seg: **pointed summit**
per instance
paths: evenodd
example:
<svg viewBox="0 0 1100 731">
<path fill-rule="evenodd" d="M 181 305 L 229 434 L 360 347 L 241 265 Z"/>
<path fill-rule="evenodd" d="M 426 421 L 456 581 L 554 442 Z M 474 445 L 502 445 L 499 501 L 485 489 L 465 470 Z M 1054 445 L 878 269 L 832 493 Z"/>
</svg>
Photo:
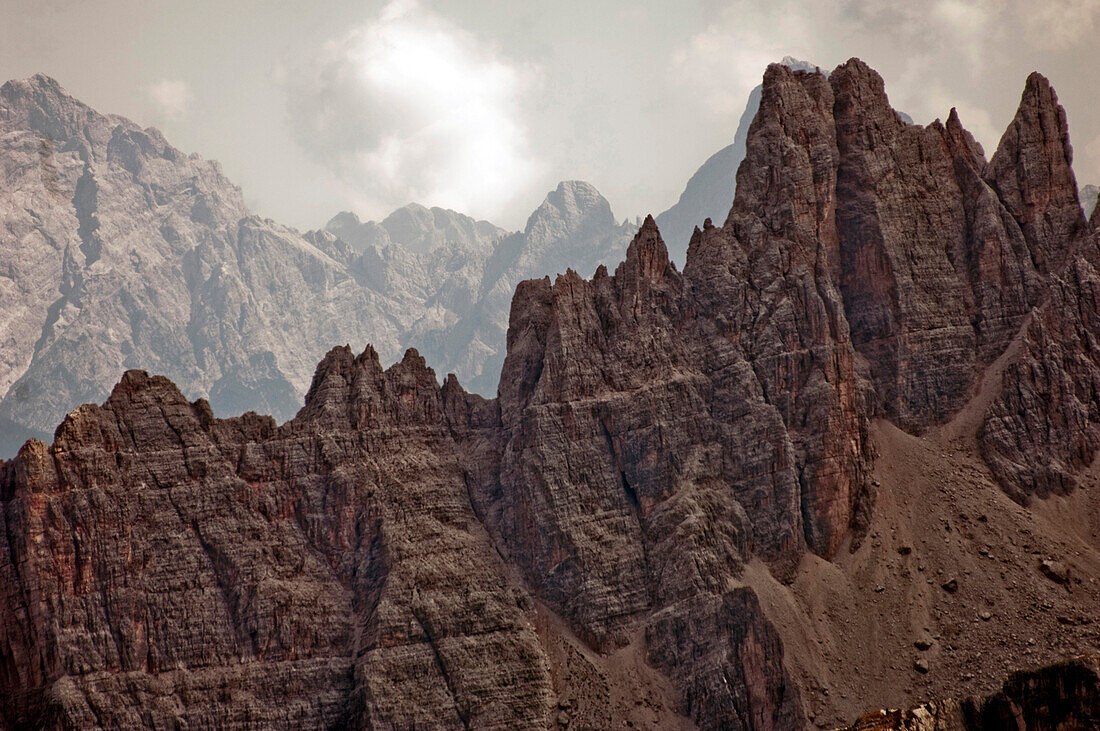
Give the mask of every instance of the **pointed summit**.
<svg viewBox="0 0 1100 731">
<path fill-rule="evenodd" d="M 613 227 L 616 223 L 609 203 L 594 186 L 585 181 L 561 181 L 556 189 L 548 194 L 543 202 L 529 218 L 524 231 L 528 237 L 555 239 L 567 234 L 601 230 Z"/>
<path fill-rule="evenodd" d="M 1043 75 L 1035 71 L 1028 77 L 1015 117 L 1002 137 L 997 150 L 982 175 L 1021 227 L 1038 268 L 1044 274 L 1059 270 L 1069 247 L 1085 230 L 1085 218 L 1080 206 L 1076 181 L 1072 168 L 1072 154 L 1065 111 L 1058 103 L 1057 94 Z"/>
<path fill-rule="evenodd" d="M 980 173 L 986 164 L 984 150 L 969 131 L 964 128 L 961 122 L 956 107 L 951 108 L 945 127 L 947 138 L 955 156 L 960 159 L 972 169 Z"/>
<path fill-rule="evenodd" d="M 69 97 L 69 95 L 57 80 L 42 73 L 37 73 L 23 80 L 9 80 L 0 87 L 0 94 L 6 101 L 19 97 L 29 97 L 39 95 L 50 95 L 58 97 Z"/>
<path fill-rule="evenodd" d="M 0 90 L 0 129 L 30 129 L 52 140 L 62 142 L 77 136 L 83 142 L 85 128 L 103 126 L 94 123 L 107 119 L 68 94 L 58 81 L 43 74 L 36 74 L 24 80 L 12 80 L 4 83 Z"/>
<path fill-rule="evenodd" d="M 642 225 L 628 248 L 626 256 L 626 266 L 635 270 L 639 276 L 652 280 L 657 280 L 663 277 L 670 264 L 668 252 L 657 225 L 652 215 L 647 215 Z"/>
</svg>

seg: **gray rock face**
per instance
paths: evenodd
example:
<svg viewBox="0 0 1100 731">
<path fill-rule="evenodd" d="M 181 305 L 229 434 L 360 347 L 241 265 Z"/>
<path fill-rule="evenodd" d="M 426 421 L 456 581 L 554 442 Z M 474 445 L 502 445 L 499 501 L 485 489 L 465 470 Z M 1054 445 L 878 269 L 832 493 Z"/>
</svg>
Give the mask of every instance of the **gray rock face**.
<svg viewBox="0 0 1100 731">
<path fill-rule="evenodd" d="M 1080 191 L 1080 197 L 1084 214 L 1086 218 L 1091 218 L 1097 206 L 1098 198 L 1100 194 L 1100 187 L 1090 184 L 1083 187 Z"/>
<path fill-rule="evenodd" d="M 175 151 L 155 129 L 143 130 L 125 119 L 99 114 L 66 94 L 55 81 L 39 75 L 27 81 L 5 83 L 0 96 L 0 209 L 6 226 L 0 234 L 0 429 L 2 454 L 13 454 L 27 437 L 45 437 L 64 414 L 81 403 L 102 401 L 125 369 L 139 367 L 168 375 L 190 398 L 207 397 L 216 413 L 229 415 L 255 409 L 286 421 L 299 409 L 315 361 L 335 342 L 373 342 L 384 362 L 395 361 L 406 346 L 418 345 L 434 364 L 456 373 L 483 393 L 494 393 L 504 347 L 510 293 L 521 279 L 557 273 L 572 264 L 590 269 L 622 257 L 631 232 L 613 220 L 608 202 L 586 183 L 563 183 L 532 216 L 526 232 L 506 237 L 503 229 L 447 210 L 408 205 L 378 223 L 361 223 L 351 214 L 336 215 L 324 231 L 303 234 L 249 214 L 238 189 L 223 177 L 217 164 Z"/>
<path fill-rule="evenodd" d="M 745 155 L 749 127 L 759 107 L 762 86 L 757 86 L 751 91 L 735 132 L 733 143 L 721 149 L 706 160 L 691 177 L 676 204 L 657 216 L 656 222 L 670 243 L 670 258 L 682 267 L 686 259 L 687 245 L 693 229 L 708 218 L 720 221 L 727 215 L 734 196 L 737 170 Z"/>
<path fill-rule="evenodd" d="M 565 181 L 552 191 L 529 218 L 524 230 L 502 238 L 485 261 L 480 273 L 470 280 L 476 283 L 474 303 L 452 319 L 426 319 L 415 324 L 406 342 L 420 350 L 443 371 L 456 373 L 472 392 L 490 395 L 496 395 L 500 371 L 504 361 L 509 312 L 516 286 L 524 280 L 556 275 L 571 268 L 592 273 L 600 266 L 611 266 L 622 259 L 634 230 L 630 224 L 616 224 L 609 203 L 592 185 L 579 181 Z"/>
<path fill-rule="evenodd" d="M 297 411 L 315 361 L 332 343 L 369 338 L 389 360 L 397 357 L 401 330 L 417 315 L 359 284 L 333 248 L 326 252 L 292 230 L 249 214 L 238 190 L 223 177 L 217 164 L 175 151 L 154 129 L 143 130 L 124 119 L 99 114 L 70 97 L 54 81 L 38 75 L 25 82 L 9 82 L 0 89 L 0 130 L 2 134 L 0 205 L 5 223 L 0 248 L 0 313 L 5 341 L 0 362 L 0 419 L 17 429 L 41 431 L 79 403 L 103 400 L 124 370 L 137 365 L 168 375 L 190 395 L 208 397 L 220 414 L 259 408 L 284 421 Z"/>
<path fill-rule="evenodd" d="M 333 217 L 325 226 L 325 230 L 334 234 L 361 252 L 370 247 L 384 247 L 396 243 L 413 254 L 428 254 L 438 247 L 446 245 L 473 250 L 488 250 L 508 232 L 486 221 L 476 220 L 452 210 L 435 207 L 429 208 L 413 203 L 396 210 L 380 222 L 361 222 L 354 213 L 342 212 Z"/>
</svg>

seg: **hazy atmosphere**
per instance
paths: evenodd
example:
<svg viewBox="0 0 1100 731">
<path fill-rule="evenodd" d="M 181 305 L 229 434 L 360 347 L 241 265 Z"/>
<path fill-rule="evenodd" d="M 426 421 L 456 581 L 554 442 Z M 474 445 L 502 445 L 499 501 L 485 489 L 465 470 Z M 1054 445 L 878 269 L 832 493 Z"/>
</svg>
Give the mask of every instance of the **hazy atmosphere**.
<svg viewBox="0 0 1100 731">
<path fill-rule="evenodd" d="M 1100 58 L 1093 31 L 1100 20 L 1100 0 L 1029 2 L 827 0 L 823 2 L 574 2 L 501 4 L 475 1 L 330 2 L 320 14 L 313 4 L 288 2 L 4 0 L 0 73 L 6 80 L 46 72 L 87 103 L 159 128 L 179 147 L 220 161 L 256 211 L 303 228 L 319 226 L 340 208 L 377 218 L 410 201 L 449 207 L 516 228 L 542 195 L 562 178 L 587 179 L 608 197 L 620 218 L 662 210 L 674 202 L 686 179 L 709 154 L 730 142 L 747 93 L 759 80 L 765 65 L 788 54 L 829 68 L 857 55 L 883 73 L 893 104 L 923 123 L 945 115 L 952 105 L 988 149 L 994 145 L 1016 106 L 1026 73 L 1039 69 L 1051 79 L 1069 115 L 1080 182 L 1100 180 L 1100 107 L 1096 103 L 1096 75 L 1082 70 Z"/>
<path fill-rule="evenodd" d="M 1100 0 L 549 1 L 469 0 L 0 0 L 0 729 L 233 728 L 759 731 L 972 731 L 1100 728 Z"/>
</svg>

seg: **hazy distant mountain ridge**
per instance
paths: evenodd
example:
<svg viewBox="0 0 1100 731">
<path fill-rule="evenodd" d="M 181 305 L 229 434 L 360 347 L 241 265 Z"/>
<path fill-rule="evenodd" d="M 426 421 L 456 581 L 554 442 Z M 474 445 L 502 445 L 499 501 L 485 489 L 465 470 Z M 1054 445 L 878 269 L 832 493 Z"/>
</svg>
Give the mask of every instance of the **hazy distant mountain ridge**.
<svg viewBox="0 0 1100 731">
<path fill-rule="evenodd" d="M 238 188 L 225 179 L 217 163 L 174 150 L 155 129 L 143 129 L 121 117 L 100 114 L 65 93 L 56 81 L 42 75 L 5 84 L 0 92 L 0 212 L 6 226 L 0 233 L 0 321 L 5 335 L 0 362 L 0 431 L 15 448 L 27 433 L 53 430 L 50 424 L 80 403 L 102 401 L 125 368 L 142 367 L 171 376 L 191 397 L 207 396 L 219 414 L 259 408 L 285 420 L 297 412 L 317 358 L 335 342 L 372 342 L 387 361 L 399 356 L 401 330 L 421 313 L 407 302 L 397 303 L 360 284 L 333 245 L 325 251 L 293 230 L 250 214 Z"/>
<path fill-rule="evenodd" d="M 1086 218 L 1090 218 L 1096 208 L 1100 189 L 1095 185 L 1084 185 L 1080 193 L 1083 208 Z"/>
<path fill-rule="evenodd" d="M 407 347 L 416 347 L 440 373 L 456 372 L 466 389 L 489 396 L 494 395 L 504 355 L 512 294 L 520 281 L 563 273 L 571 268 L 590 275 L 600 264 L 612 265 L 621 259 L 636 227 L 615 220 L 609 203 L 593 186 L 582 181 L 562 181 L 529 217 L 524 231 L 505 235 L 503 229 L 450 211 L 429 209 L 414 204 L 400 209 L 379 223 L 360 223 L 354 214 L 340 213 L 324 228 L 361 252 L 351 267 L 364 275 L 364 282 L 386 296 L 421 300 L 426 306 L 422 314 L 409 326 L 402 339 Z M 424 254 L 421 241 L 441 241 Z M 417 221 L 416 229 L 404 222 Z"/>
<path fill-rule="evenodd" d="M 563 181 L 530 216 L 523 232 L 513 234 L 501 240 L 486 263 L 480 284 L 478 300 L 466 315 L 449 328 L 422 328 L 408 340 L 445 372 L 456 372 L 468 390 L 490 396 L 494 395 L 506 352 L 506 338 L 515 287 L 522 281 L 550 276 L 572 270 L 590 276 L 600 265 L 613 266 L 624 256 L 637 224 L 616 223 L 609 202 L 590 184 L 580 181 Z"/>
<path fill-rule="evenodd" d="M 409 204 L 378 222 L 361 222 L 352 213 L 340 213 L 321 231 L 302 233 L 250 214 L 238 189 L 223 176 L 217 163 L 177 151 L 154 129 L 144 129 L 121 117 L 100 114 L 68 95 L 56 81 L 42 75 L 5 84 L 0 92 L 0 239 L 0 454 L 11 454 L 30 436 L 45 437 L 66 413 L 82 403 L 101 402 L 126 368 L 141 368 L 170 376 L 190 398 L 207 397 L 219 416 L 258 410 L 285 421 L 299 410 L 315 363 L 334 343 L 373 344 L 383 362 L 394 362 L 407 347 L 419 347 L 441 374 L 453 371 L 472 389 L 492 396 L 503 355 L 512 292 L 517 282 L 577 268 L 587 274 L 623 256 L 631 231 L 615 222 L 609 204 L 590 184 L 563 182 L 532 215 L 524 232 L 513 233 L 453 211 Z"/>
<path fill-rule="evenodd" d="M 442 245 L 458 245 L 472 249 L 489 249 L 508 232 L 487 221 L 475 219 L 452 210 L 437 207 L 427 208 L 414 202 L 396 210 L 380 222 L 361 222 L 353 212 L 340 212 L 325 225 L 325 230 L 333 233 L 360 251 L 372 246 L 400 245 L 412 253 L 427 254 Z"/>
</svg>

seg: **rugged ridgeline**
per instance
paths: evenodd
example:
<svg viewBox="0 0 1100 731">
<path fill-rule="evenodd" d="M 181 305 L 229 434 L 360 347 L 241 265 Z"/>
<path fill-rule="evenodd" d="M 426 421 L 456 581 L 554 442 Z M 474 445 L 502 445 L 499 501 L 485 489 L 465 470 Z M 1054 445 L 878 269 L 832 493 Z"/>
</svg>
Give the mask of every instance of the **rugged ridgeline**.
<svg viewBox="0 0 1100 731">
<path fill-rule="evenodd" d="M 81 403 L 102 401 L 126 369 L 139 367 L 167 375 L 190 397 L 207 397 L 218 415 L 257 410 L 288 420 L 298 410 L 315 365 L 334 342 L 372 342 L 387 364 L 412 345 L 484 393 L 493 393 L 503 356 L 510 294 L 518 280 L 563 271 L 567 262 L 591 272 L 602 261 L 620 261 L 632 232 L 612 219 L 609 205 L 590 185 L 563 182 L 532 215 L 525 233 L 514 234 L 451 211 L 408 205 L 378 224 L 362 224 L 346 215 L 332 220 L 329 231 L 303 234 L 251 214 L 216 164 L 175 151 L 153 128 L 144 130 L 126 119 L 100 114 L 66 94 L 54 80 L 38 75 L 26 81 L 6 83 L 0 94 L 0 338 L 0 455 L 12 455 L 29 435 L 45 438 L 64 415 Z"/>
<path fill-rule="evenodd" d="M 405 292 L 405 299 L 420 298 L 424 312 L 402 332 L 402 343 L 419 350 L 438 370 L 456 373 L 473 393 L 495 394 L 504 358 L 511 298 L 520 281 L 556 274 L 571 267 L 588 273 L 621 260 L 636 228 L 625 222 L 617 224 L 608 201 L 592 186 L 581 181 L 563 181 L 530 216 L 523 231 L 510 234 L 452 212 L 409 205 L 379 223 L 361 223 L 350 214 L 339 214 L 325 228 L 360 251 L 353 268 L 363 274 L 365 282 L 380 295 L 388 298 Z M 492 246 L 475 244 L 492 239 Z"/>
<path fill-rule="evenodd" d="M 870 707 L 906 707 L 927 698 L 989 693 L 1010 666 L 1046 662 L 1094 645 L 1100 541 L 1086 518 L 1100 489 L 1087 467 L 1096 448 L 1096 237 L 1079 208 L 1064 114 L 1045 78 L 1030 76 L 1016 117 L 990 162 L 952 113 L 946 125 L 910 126 L 890 108 L 879 75 L 855 59 L 826 75 L 768 67 L 728 219 L 693 233 L 683 273 L 672 264 L 654 220 L 646 219 L 616 270 L 522 282 L 514 294 L 498 398 L 488 401 L 436 376 L 415 351 L 384 371 L 375 350 L 332 349 L 317 367 L 302 410 L 286 425 L 254 414 L 219 421 L 204 400 L 189 402 L 167 379 L 129 371 L 102 406 L 84 406 L 65 418 L 51 447 L 34 440 L 0 469 L 0 717 L 13 726 L 237 725 L 523 727 L 619 725 L 753 729 L 840 725 Z"/>
<path fill-rule="evenodd" d="M 670 257 L 679 266 L 683 267 L 691 232 L 707 218 L 720 219 L 728 213 L 734 196 L 738 166 L 745 157 L 749 128 L 759 108 L 762 86 L 757 86 L 751 90 L 731 143 L 709 157 L 690 178 L 676 204 L 656 217 L 657 223 L 669 247 Z M 815 65 L 786 56 L 780 63 L 793 70 L 810 71 L 818 70 Z"/>
<path fill-rule="evenodd" d="M 398 356 L 403 308 L 363 287 L 340 261 L 342 247 L 332 237 L 312 243 L 293 231 L 249 214 L 238 189 L 223 177 L 217 164 L 175 151 L 155 129 L 144 130 L 125 119 L 100 114 L 67 95 L 55 81 L 41 75 L 0 87 L 0 207 L 4 222 L 0 252 L 0 330 L 4 334 L 0 358 L 0 433 L 13 436 L 29 431 L 50 432 L 61 416 L 82 402 L 103 400 L 124 369 L 139 366 L 170 375 L 188 393 L 207 396 L 224 414 L 259 408 L 284 420 L 295 414 L 317 359 L 334 340 L 369 338 L 387 355 Z"/>
<path fill-rule="evenodd" d="M 676 204 L 656 217 L 656 221 L 668 245 L 671 259 L 682 268 L 692 230 L 707 218 L 722 220 L 728 212 L 735 193 L 737 170 L 746 153 L 749 128 L 759 108 L 762 86 L 757 86 L 751 91 L 735 132 L 733 142 L 712 155 L 701 165 L 688 181 Z M 779 63 L 795 71 L 822 71 L 816 65 L 787 56 Z M 905 122 L 912 123 L 912 119 L 902 112 L 897 112 Z"/>
</svg>

